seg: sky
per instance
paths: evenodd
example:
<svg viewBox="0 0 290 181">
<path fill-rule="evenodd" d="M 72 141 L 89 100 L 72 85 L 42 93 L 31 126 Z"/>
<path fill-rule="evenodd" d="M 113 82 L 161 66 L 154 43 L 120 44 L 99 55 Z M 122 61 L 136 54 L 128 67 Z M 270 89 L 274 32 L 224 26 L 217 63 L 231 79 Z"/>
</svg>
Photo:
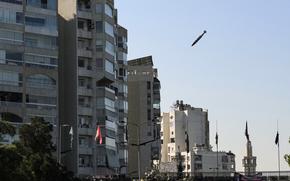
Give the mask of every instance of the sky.
<svg viewBox="0 0 290 181">
<path fill-rule="evenodd" d="M 155 67 L 158 68 L 161 85 L 161 112 L 168 112 L 173 103 L 177 100 L 183 100 L 194 107 L 200 107 L 208 110 L 210 125 L 210 145 L 215 146 L 215 139 L 216 121 L 218 122 L 219 150 L 230 151 L 236 154 L 236 167 L 238 171 L 243 170 L 242 159 L 246 152 L 245 124 L 247 120 L 250 139 L 253 146 L 253 153 L 257 158 L 257 171 L 278 170 L 278 156 L 277 147 L 274 142 L 277 130 L 277 119 L 279 124 L 281 159 L 281 170 L 290 170 L 283 158 L 283 154 L 290 153 L 290 146 L 288 142 L 290 135 L 290 6 L 290 0 L 184 0 L 180 1 L 166 0 L 115 0 L 115 6 L 118 10 L 118 20 L 121 25 L 128 29 L 128 45 L 129 49 L 128 60 L 132 59 L 152 55 Z M 191 47 L 191 43 L 205 30 L 208 32 L 195 47 Z"/>
</svg>

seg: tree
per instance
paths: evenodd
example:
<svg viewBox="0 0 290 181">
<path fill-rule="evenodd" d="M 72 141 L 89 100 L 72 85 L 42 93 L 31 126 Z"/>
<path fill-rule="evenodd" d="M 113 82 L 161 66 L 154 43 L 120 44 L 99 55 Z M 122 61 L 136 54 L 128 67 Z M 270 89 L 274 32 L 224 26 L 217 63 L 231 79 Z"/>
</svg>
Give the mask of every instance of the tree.
<svg viewBox="0 0 290 181">
<path fill-rule="evenodd" d="M 288 162 L 289 167 L 290 165 L 290 154 L 286 154 L 284 157 L 286 161 L 287 162 Z M 289 144 L 290 142 L 290 137 L 289 139 Z"/>
<path fill-rule="evenodd" d="M 15 128 L 10 124 L 6 121 L 0 121 L 0 140 L 2 139 L 2 135 L 7 134 L 11 135 L 11 136 L 15 135 L 16 131 L 15 133 Z"/>
<path fill-rule="evenodd" d="M 4 145 L 0 147 L 0 178 L 6 181 L 70 181 L 75 180 L 72 173 L 67 171 L 63 165 L 58 164 L 52 153 L 55 151 L 55 147 L 53 145 L 51 141 L 52 137 L 51 134 L 53 126 L 46 122 L 41 118 L 35 118 L 31 120 L 31 124 L 26 124 L 21 127 L 19 131 L 20 135 L 20 141 L 12 144 L 13 145 Z"/>
</svg>

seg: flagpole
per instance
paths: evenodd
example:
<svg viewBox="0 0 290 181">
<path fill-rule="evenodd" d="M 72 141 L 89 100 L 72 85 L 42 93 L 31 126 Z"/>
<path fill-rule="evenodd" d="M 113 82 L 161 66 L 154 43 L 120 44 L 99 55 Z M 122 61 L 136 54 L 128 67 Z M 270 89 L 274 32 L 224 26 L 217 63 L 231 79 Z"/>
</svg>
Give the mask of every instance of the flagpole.
<svg viewBox="0 0 290 181">
<path fill-rule="evenodd" d="M 216 142 L 217 156 L 217 161 L 216 159 L 217 163 L 217 173 L 216 171 L 217 175 L 217 179 L 219 174 L 219 172 L 218 174 L 219 170 L 218 159 L 218 135 L 217 137 L 218 133 L 217 135 L 218 129 L 218 123 L 216 119 Z"/>
<path fill-rule="evenodd" d="M 280 181 L 280 146 L 279 141 L 280 143 L 279 138 L 279 130 L 278 119 L 277 122 L 277 130 L 278 140 L 277 144 L 278 148 L 278 181 Z"/>
</svg>

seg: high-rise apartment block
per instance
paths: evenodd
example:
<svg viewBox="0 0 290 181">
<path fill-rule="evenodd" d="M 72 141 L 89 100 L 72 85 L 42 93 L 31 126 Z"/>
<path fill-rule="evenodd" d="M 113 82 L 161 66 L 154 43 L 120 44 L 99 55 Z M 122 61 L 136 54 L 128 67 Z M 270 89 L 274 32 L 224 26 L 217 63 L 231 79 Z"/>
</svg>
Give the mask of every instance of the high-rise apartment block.
<svg viewBox="0 0 290 181">
<path fill-rule="evenodd" d="M 6 120 L 17 127 L 22 124 L 30 122 L 30 119 L 34 117 L 40 117 L 54 125 L 53 140 L 56 144 L 58 136 L 56 129 L 58 125 L 58 89 L 59 77 L 58 73 L 59 55 L 58 36 L 57 9 L 57 0 L 51 0 L 47 1 L 39 0 L 0 0 L 0 104 L 1 102 L 0 110 L 1 120 Z M 2 140 L 2 142 L 11 143 L 18 136 L 15 137 Z"/>
<path fill-rule="evenodd" d="M 0 114 L 1 119 L 8 121 L 17 126 L 29 122 L 32 117 L 41 117 L 54 125 L 53 140 L 58 146 L 58 159 L 78 176 L 83 177 L 99 175 L 127 174 L 128 151 L 126 136 L 128 111 L 127 60 L 127 30 L 117 23 L 117 11 L 114 7 L 114 0 L 0 0 Z M 95 140 L 97 126 L 101 128 L 102 144 Z M 11 143 L 14 138 L 4 136 L 3 142 Z M 69 136 L 70 128 L 72 137 Z"/>
<path fill-rule="evenodd" d="M 129 152 L 128 173 L 132 176 L 137 176 L 140 168 L 140 176 L 144 176 L 145 172 L 149 171 L 153 168 L 153 164 L 159 161 L 160 149 L 160 124 L 158 124 L 160 115 L 160 82 L 158 79 L 157 69 L 153 68 L 153 63 L 152 56 L 149 56 L 128 61 L 128 84 L 129 94 L 128 99 L 129 107 L 128 120 Z M 140 167 L 138 165 L 139 162 Z"/>
<path fill-rule="evenodd" d="M 60 114 L 62 123 L 73 125 L 73 151 L 64 155 L 63 160 L 68 167 L 80 176 L 106 175 L 123 174 L 127 173 L 127 158 L 128 156 L 126 136 L 126 130 L 128 106 L 127 97 L 127 30 L 117 24 L 117 11 L 114 7 L 114 0 L 71 0 L 69 1 L 59 1 L 60 31 L 60 45 L 61 51 L 60 56 L 63 61 L 60 67 L 61 82 L 60 89 Z M 103 141 L 102 144 L 95 140 L 96 128 L 100 127 Z M 69 140 L 64 138 L 62 142 L 68 142 Z"/>
</svg>

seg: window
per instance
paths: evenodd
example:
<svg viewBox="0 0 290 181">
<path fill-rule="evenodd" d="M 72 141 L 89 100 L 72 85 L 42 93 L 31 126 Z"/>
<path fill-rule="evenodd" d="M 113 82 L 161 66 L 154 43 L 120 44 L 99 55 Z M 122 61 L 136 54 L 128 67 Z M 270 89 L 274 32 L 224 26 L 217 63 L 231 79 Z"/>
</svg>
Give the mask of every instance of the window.
<svg viewBox="0 0 290 181">
<path fill-rule="evenodd" d="M 96 67 L 98 68 L 102 68 L 103 66 L 103 60 L 101 59 L 96 59 Z"/>
<path fill-rule="evenodd" d="M 151 88 L 151 82 L 149 81 L 147 81 L 147 89 L 150 90 Z"/>
<path fill-rule="evenodd" d="M 228 161 L 228 157 L 226 156 L 222 156 L 222 162 L 223 162 L 227 163 Z"/>
<path fill-rule="evenodd" d="M 115 48 L 113 44 L 108 41 L 106 41 L 106 45 L 105 50 L 106 52 L 113 56 L 115 56 Z"/>
<path fill-rule="evenodd" d="M 170 138 L 170 142 L 173 143 L 175 143 L 175 139 L 174 138 Z"/>
<path fill-rule="evenodd" d="M 2 70 L 1 72 L 0 70 L 0 82 L 1 84 L 12 85 L 18 86 L 20 80 L 20 76 L 17 72 L 13 72 L 7 71 Z"/>
<path fill-rule="evenodd" d="M 113 25 L 109 24 L 110 23 L 105 22 L 105 32 L 109 35 L 113 37 L 114 37 L 114 30 Z"/>
<path fill-rule="evenodd" d="M 80 20 L 78 20 L 78 29 L 84 29 L 84 26 L 85 22 Z"/>
<path fill-rule="evenodd" d="M 0 30 L 0 40 L 7 41 L 12 41 L 14 43 L 18 43 L 16 42 L 22 43 L 23 41 L 23 33 L 19 32 L 12 31 L 1 29 Z"/>
<path fill-rule="evenodd" d="M 53 68 L 57 67 L 57 62 L 58 62 L 56 57 L 50 57 L 41 55 L 31 54 L 25 54 L 24 57 L 25 62 L 27 66 L 34 67 Z"/>
<path fill-rule="evenodd" d="M 101 21 L 96 21 L 96 32 L 98 33 L 102 33 L 103 31 L 103 22 Z"/>
<path fill-rule="evenodd" d="M 111 62 L 107 60 L 105 60 L 105 71 L 109 73 L 114 74 L 114 64 Z"/>
<path fill-rule="evenodd" d="M 0 22 L 7 23 L 13 23 L 11 24 L 18 23 L 23 23 L 23 13 L 21 12 L 17 12 L 13 9 L 10 9 L 6 7 L 4 8 L 5 7 L 0 7 Z"/>
<path fill-rule="evenodd" d="M 102 13 L 103 9 L 102 4 L 96 4 L 96 13 Z"/>
<path fill-rule="evenodd" d="M 151 109 L 148 109 L 147 112 L 147 120 L 151 120 Z"/>
<path fill-rule="evenodd" d="M 201 163 L 197 163 L 195 164 L 194 165 L 195 169 L 198 170 L 202 169 L 202 164 Z"/>
<path fill-rule="evenodd" d="M 109 17 L 113 17 L 113 9 L 107 4 L 105 4 L 105 14 L 109 16 Z"/>
<path fill-rule="evenodd" d="M 47 88 L 54 89 L 56 85 L 56 84 L 55 80 L 54 80 L 47 76 L 42 74 L 36 74 L 29 76 L 27 79 L 27 86 L 30 87 L 41 88 L 45 88 L 45 89 Z"/>
<path fill-rule="evenodd" d="M 36 17 L 25 17 L 25 23 L 26 25 L 37 26 L 45 26 L 45 19 Z"/>
</svg>

